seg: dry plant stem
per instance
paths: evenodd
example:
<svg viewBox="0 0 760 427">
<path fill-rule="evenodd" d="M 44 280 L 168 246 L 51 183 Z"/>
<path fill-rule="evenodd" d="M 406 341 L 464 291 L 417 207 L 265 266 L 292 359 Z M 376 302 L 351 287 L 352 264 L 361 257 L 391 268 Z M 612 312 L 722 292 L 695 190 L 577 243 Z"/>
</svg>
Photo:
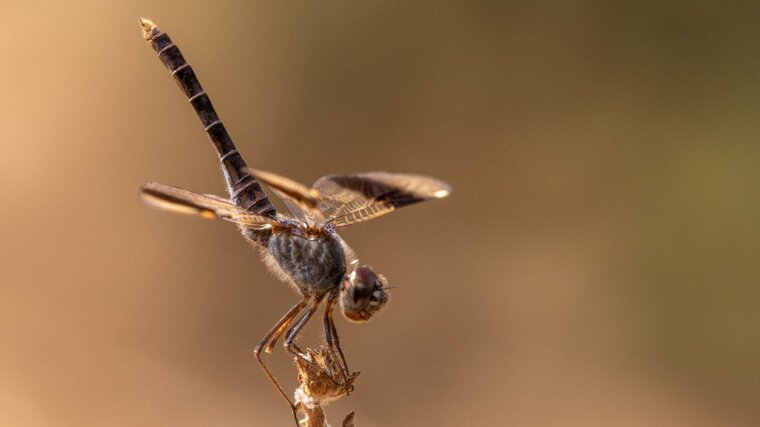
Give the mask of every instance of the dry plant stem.
<svg viewBox="0 0 760 427">
<path fill-rule="evenodd" d="M 343 422 L 342 427 L 354 427 L 354 425 L 353 421 L 355 417 L 355 411 L 351 411 L 345 418 Z"/>
<path fill-rule="evenodd" d="M 295 409 L 303 415 L 299 422 L 300 427 L 329 427 L 324 412 L 323 406 L 353 391 L 353 383 L 360 372 L 353 372 L 345 379 L 342 374 L 336 377 L 333 373 L 340 372 L 341 366 L 328 346 L 323 346 L 316 350 L 307 349 L 307 355 L 311 361 L 307 362 L 299 358 L 295 358 L 298 374 L 299 387 L 295 390 Z M 354 412 L 351 412 L 344 420 L 342 426 L 347 427 L 353 427 Z"/>
<path fill-rule="evenodd" d="M 321 406 L 317 406 L 309 409 L 304 409 L 305 418 L 301 421 L 301 425 L 308 427 L 330 427 L 326 420 L 323 408 Z M 351 411 L 345 418 L 342 423 L 342 427 L 355 427 L 353 421 L 355 417 L 355 412 Z"/>
</svg>

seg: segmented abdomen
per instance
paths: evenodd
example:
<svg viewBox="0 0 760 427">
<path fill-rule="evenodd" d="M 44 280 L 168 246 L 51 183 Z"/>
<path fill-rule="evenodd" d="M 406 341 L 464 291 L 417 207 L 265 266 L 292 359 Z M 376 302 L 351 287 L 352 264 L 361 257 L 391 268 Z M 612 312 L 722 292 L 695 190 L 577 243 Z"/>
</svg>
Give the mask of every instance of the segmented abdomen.
<svg viewBox="0 0 760 427">
<path fill-rule="evenodd" d="M 155 26 L 151 21 L 142 19 L 141 22 L 144 28 L 145 38 L 158 54 L 160 60 L 170 72 L 196 112 L 205 130 L 213 144 L 217 152 L 227 184 L 231 199 L 237 204 L 249 211 L 264 216 L 274 217 L 276 212 L 274 207 L 262 189 L 257 180 L 246 171 L 247 167 L 245 162 L 233 143 L 231 138 L 214 108 L 209 97 L 203 89 L 197 77 L 179 49 L 171 40 L 168 35 Z"/>
</svg>

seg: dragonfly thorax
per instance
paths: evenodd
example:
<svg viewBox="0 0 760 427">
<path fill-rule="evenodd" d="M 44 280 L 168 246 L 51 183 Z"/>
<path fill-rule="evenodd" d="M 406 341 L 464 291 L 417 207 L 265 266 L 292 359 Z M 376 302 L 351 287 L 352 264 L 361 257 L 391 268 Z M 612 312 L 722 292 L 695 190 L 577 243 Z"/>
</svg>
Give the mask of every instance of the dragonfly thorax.
<svg viewBox="0 0 760 427">
<path fill-rule="evenodd" d="M 304 295 L 319 295 L 338 288 L 343 280 L 346 270 L 346 261 L 342 243 L 337 235 L 326 231 L 317 234 L 303 233 L 299 230 L 283 230 L 273 232 L 268 242 L 268 251 L 277 267 L 295 284 Z"/>
</svg>

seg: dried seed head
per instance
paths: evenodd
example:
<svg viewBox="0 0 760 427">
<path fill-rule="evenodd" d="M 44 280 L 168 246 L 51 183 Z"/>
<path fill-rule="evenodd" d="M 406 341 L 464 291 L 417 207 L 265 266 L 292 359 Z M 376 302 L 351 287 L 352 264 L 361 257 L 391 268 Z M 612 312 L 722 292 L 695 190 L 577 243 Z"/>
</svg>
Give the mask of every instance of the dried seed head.
<svg viewBox="0 0 760 427">
<path fill-rule="evenodd" d="M 347 378 L 342 377 L 340 363 L 325 345 L 316 350 L 307 348 L 307 353 L 312 364 L 299 358 L 295 358 L 298 374 L 298 378 L 300 385 L 296 392 L 296 401 L 307 405 L 328 403 L 353 390 L 353 383 L 360 372 L 354 372 Z"/>
<path fill-rule="evenodd" d="M 313 427 L 324 427 L 324 412 L 321 406 L 327 404 L 354 390 L 353 383 L 360 372 L 353 372 L 347 378 L 343 377 L 340 364 L 328 347 L 323 346 L 316 350 L 307 348 L 308 362 L 296 356 L 295 360 L 298 371 L 299 386 L 295 392 L 295 406 L 305 417 L 300 421 L 304 426 Z M 353 426 L 353 412 L 344 421 L 344 425 Z"/>
</svg>

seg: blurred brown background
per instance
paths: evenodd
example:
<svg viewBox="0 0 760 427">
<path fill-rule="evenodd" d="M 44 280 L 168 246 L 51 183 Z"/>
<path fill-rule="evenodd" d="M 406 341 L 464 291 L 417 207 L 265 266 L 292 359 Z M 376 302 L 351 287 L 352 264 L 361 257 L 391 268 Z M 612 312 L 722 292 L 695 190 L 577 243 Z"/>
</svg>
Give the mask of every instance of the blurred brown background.
<svg viewBox="0 0 760 427">
<path fill-rule="evenodd" d="M 149 210 L 137 200 L 137 187 L 150 179 L 199 191 L 225 194 L 214 153 L 190 107 L 141 35 L 136 17 L 151 16 L 182 47 L 248 162 L 308 183 L 326 173 L 381 169 L 425 173 L 449 180 L 455 189 L 450 199 L 417 206 L 343 233 L 362 259 L 388 276 L 395 288 L 387 312 L 366 326 L 338 322 L 351 368 L 363 371 L 354 394 L 328 408 L 334 423 L 351 409 L 358 411 L 357 426 L 747 426 L 760 424 L 760 201 L 760 41 L 758 5 L 664 2 L 546 2 L 523 6 L 491 1 L 444 2 L 58 2 L 3 2 L 0 53 L 0 196 L 0 424 L 11 426 L 289 426 L 290 414 L 249 354 L 254 344 L 297 297 L 268 273 L 231 225 Z M 292 362 L 279 347 L 270 360 L 280 378 L 293 388 Z M 315 344 L 322 338 L 316 321 L 302 342 Z"/>
</svg>

